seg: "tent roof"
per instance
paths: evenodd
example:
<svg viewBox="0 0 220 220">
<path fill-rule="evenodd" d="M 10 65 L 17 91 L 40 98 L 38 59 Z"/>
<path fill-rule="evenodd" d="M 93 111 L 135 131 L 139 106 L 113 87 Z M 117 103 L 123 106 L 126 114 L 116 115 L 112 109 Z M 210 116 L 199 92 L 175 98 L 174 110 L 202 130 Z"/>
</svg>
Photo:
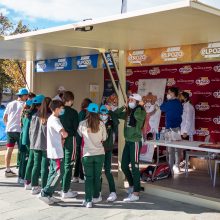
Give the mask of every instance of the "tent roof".
<svg viewBox="0 0 220 220">
<path fill-rule="evenodd" d="M 99 48 L 121 50 L 152 48 L 202 43 L 215 42 L 220 41 L 220 10 L 208 6 L 201 3 L 189 1 L 182 1 L 178 3 L 147 9 L 101 19 L 80 22 L 78 23 L 21 34 L 12 36 L 0 37 L 0 58 L 5 58 L 33 60 L 37 60 L 72 56 L 92 54 L 97 53 Z M 93 30 L 87 32 L 77 31 L 77 27 L 93 26 Z"/>
</svg>

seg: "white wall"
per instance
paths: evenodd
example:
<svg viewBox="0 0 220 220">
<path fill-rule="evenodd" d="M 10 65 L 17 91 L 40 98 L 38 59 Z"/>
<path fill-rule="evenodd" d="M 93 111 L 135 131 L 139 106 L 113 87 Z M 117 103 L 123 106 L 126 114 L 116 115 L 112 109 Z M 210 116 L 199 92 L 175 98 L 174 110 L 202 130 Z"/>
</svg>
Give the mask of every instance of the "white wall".
<svg viewBox="0 0 220 220">
<path fill-rule="evenodd" d="M 56 72 L 42 73 L 34 73 L 33 82 L 33 91 L 37 94 L 43 94 L 46 96 L 54 97 L 56 95 L 56 91 L 57 89 L 60 85 L 64 86 L 67 90 L 69 90 L 73 92 L 75 96 L 75 100 L 74 107 L 79 111 L 82 100 L 87 97 L 91 98 L 91 95 L 89 89 L 89 85 L 94 84 L 99 85 L 99 93 L 97 99 L 99 103 L 98 104 L 101 102 L 103 92 L 104 84 L 104 70 L 102 69 L 91 69 L 91 70 L 69 71 Z"/>
</svg>

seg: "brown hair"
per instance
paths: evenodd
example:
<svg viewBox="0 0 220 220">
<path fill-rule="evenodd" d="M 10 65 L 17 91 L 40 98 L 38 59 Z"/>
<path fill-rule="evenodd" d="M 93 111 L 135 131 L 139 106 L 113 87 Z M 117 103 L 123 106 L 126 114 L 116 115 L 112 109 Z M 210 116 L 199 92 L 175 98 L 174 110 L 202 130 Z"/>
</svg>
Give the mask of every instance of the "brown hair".
<svg viewBox="0 0 220 220">
<path fill-rule="evenodd" d="M 88 98 L 86 98 L 82 101 L 81 106 L 81 110 L 85 110 L 88 106 L 91 102 L 92 104 L 92 101 Z"/>
<path fill-rule="evenodd" d="M 52 101 L 50 97 L 45 97 L 41 105 L 39 112 L 40 119 L 42 123 L 42 124 L 46 124 L 48 117 L 49 113 L 51 112 L 49 106 L 51 102 Z"/>
<path fill-rule="evenodd" d="M 58 108 L 60 108 L 64 106 L 63 102 L 59 100 L 52 100 L 49 105 L 49 109 L 50 108 L 52 112 L 56 110 Z"/>
<path fill-rule="evenodd" d="M 64 103 L 71 101 L 75 100 L 74 99 L 74 94 L 70 91 L 66 91 L 63 93 L 63 97 L 62 98 Z"/>
<path fill-rule="evenodd" d="M 88 128 L 90 128 L 92 133 L 97 133 L 99 130 L 100 121 L 99 114 L 95 113 L 92 113 L 88 112 L 87 118 L 87 122 Z"/>
</svg>

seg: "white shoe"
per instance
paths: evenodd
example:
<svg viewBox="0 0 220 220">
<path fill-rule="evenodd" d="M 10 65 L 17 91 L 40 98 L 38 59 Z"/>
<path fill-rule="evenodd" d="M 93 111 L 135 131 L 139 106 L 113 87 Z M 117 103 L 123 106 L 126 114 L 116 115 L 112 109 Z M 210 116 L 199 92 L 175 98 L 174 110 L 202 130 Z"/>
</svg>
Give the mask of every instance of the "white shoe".
<svg viewBox="0 0 220 220">
<path fill-rule="evenodd" d="M 38 196 L 39 199 L 49 205 L 51 205 L 55 203 L 50 199 L 53 197 L 43 197 L 40 193 Z"/>
<path fill-rule="evenodd" d="M 109 197 L 107 199 L 108 202 L 114 202 L 117 198 L 117 196 L 115 192 L 111 192 L 113 193 L 110 193 Z"/>
<path fill-rule="evenodd" d="M 10 169 L 9 171 L 5 170 L 5 177 L 15 177 L 18 175 Z"/>
<path fill-rule="evenodd" d="M 137 196 L 132 193 L 132 194 L 123 200 L 125 202 L 134 202 L 139 200 L 139 196 Z"/>
<path fill-rule="evenodd" d="M 129 187 L 127 190 L 127 194 L 129 195 L 133 193 L 134 191 L 134 187 Z"/>
<path fill-rule="evenodd" d="M 74 183 L 78 183 L 79 182 L 79 178 L 77 177 L 73 177 L 72 182 Z"/>
<path fill-rule="evenodd" d="M 41 187 L 37 186 L 38 187 L 32 187 L 32 193 L 31 191 L 32 195 L 36 195 L 40 193 L 41 191 Z"/>
<path fill-rule="evenodd" d="M 31 184 L 25 184 L 24 186 L 25 190 L 32 190 L 32 188 Z"/>
<path fill-rule="evenodd" d="M 17 181 L 18 184 L 22 184 L 22 186 L 25 182 L 24 179 L 18 178 Z"/>
<path fill-rule="evenodd" d="M 179 174 L 181 172 L 179 167 L 175 165 L 174 164 L 173 169 L 174 174 Z"/>
<path fill-rule="evenodd" d="M 86 205 L 86 208 L 92 208 L 92 202 L 88 202 Z"/>
<path fill-rule="evenodd" d="M 99 198 L 93 198 L 92 201 L 94 204 L 97 203 L 101 202 L 102 200 L 102 196 L 97 197 Z"/>
<path fill-rule="evenodd" d="M 85 182 L 86 181 L 80 178 L 78 180 L 79 184 L 84 184 Z"/>
<path fill-rule="evenodd" d="M 86 206 L 87 204 L 88 203 L 84 200 L 83 199 L 82 206 Z"/>
<path fill-rule="evenodd" d="M 56 198 L 52 196 L 53 197 L 49 197 L 52 202 L 53 200 L 53 203 L 57 203 L 62 201 L 61 200 Z"/>
<path fill-rule="evenodd" d="M 77 197 L 78 193 L 73 191 L 69 191 L 66 193 L 62 192 L 61 197 L 64 199 L 69 198 L 73 198 Z"/>
</svg>

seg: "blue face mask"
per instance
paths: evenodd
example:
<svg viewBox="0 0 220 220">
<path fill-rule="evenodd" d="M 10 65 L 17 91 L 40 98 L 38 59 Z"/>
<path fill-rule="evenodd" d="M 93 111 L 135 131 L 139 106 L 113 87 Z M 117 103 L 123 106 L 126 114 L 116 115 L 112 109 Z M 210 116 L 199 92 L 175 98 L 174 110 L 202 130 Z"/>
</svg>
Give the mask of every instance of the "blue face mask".
<svg viewBox="0 0 220 220">
<path fill-rule="evenodd" d="M 100 119 L 105 122 L 106 120 L 107 122 L 108 116 L 108 115 L 100 115 Z"/>
<path fill-rule="evenodd" d="M 65 111 L 65 109 L 61 109 L 61 110 L 59 114 L 60 116 L 64 115 Z"/>
</svg>

